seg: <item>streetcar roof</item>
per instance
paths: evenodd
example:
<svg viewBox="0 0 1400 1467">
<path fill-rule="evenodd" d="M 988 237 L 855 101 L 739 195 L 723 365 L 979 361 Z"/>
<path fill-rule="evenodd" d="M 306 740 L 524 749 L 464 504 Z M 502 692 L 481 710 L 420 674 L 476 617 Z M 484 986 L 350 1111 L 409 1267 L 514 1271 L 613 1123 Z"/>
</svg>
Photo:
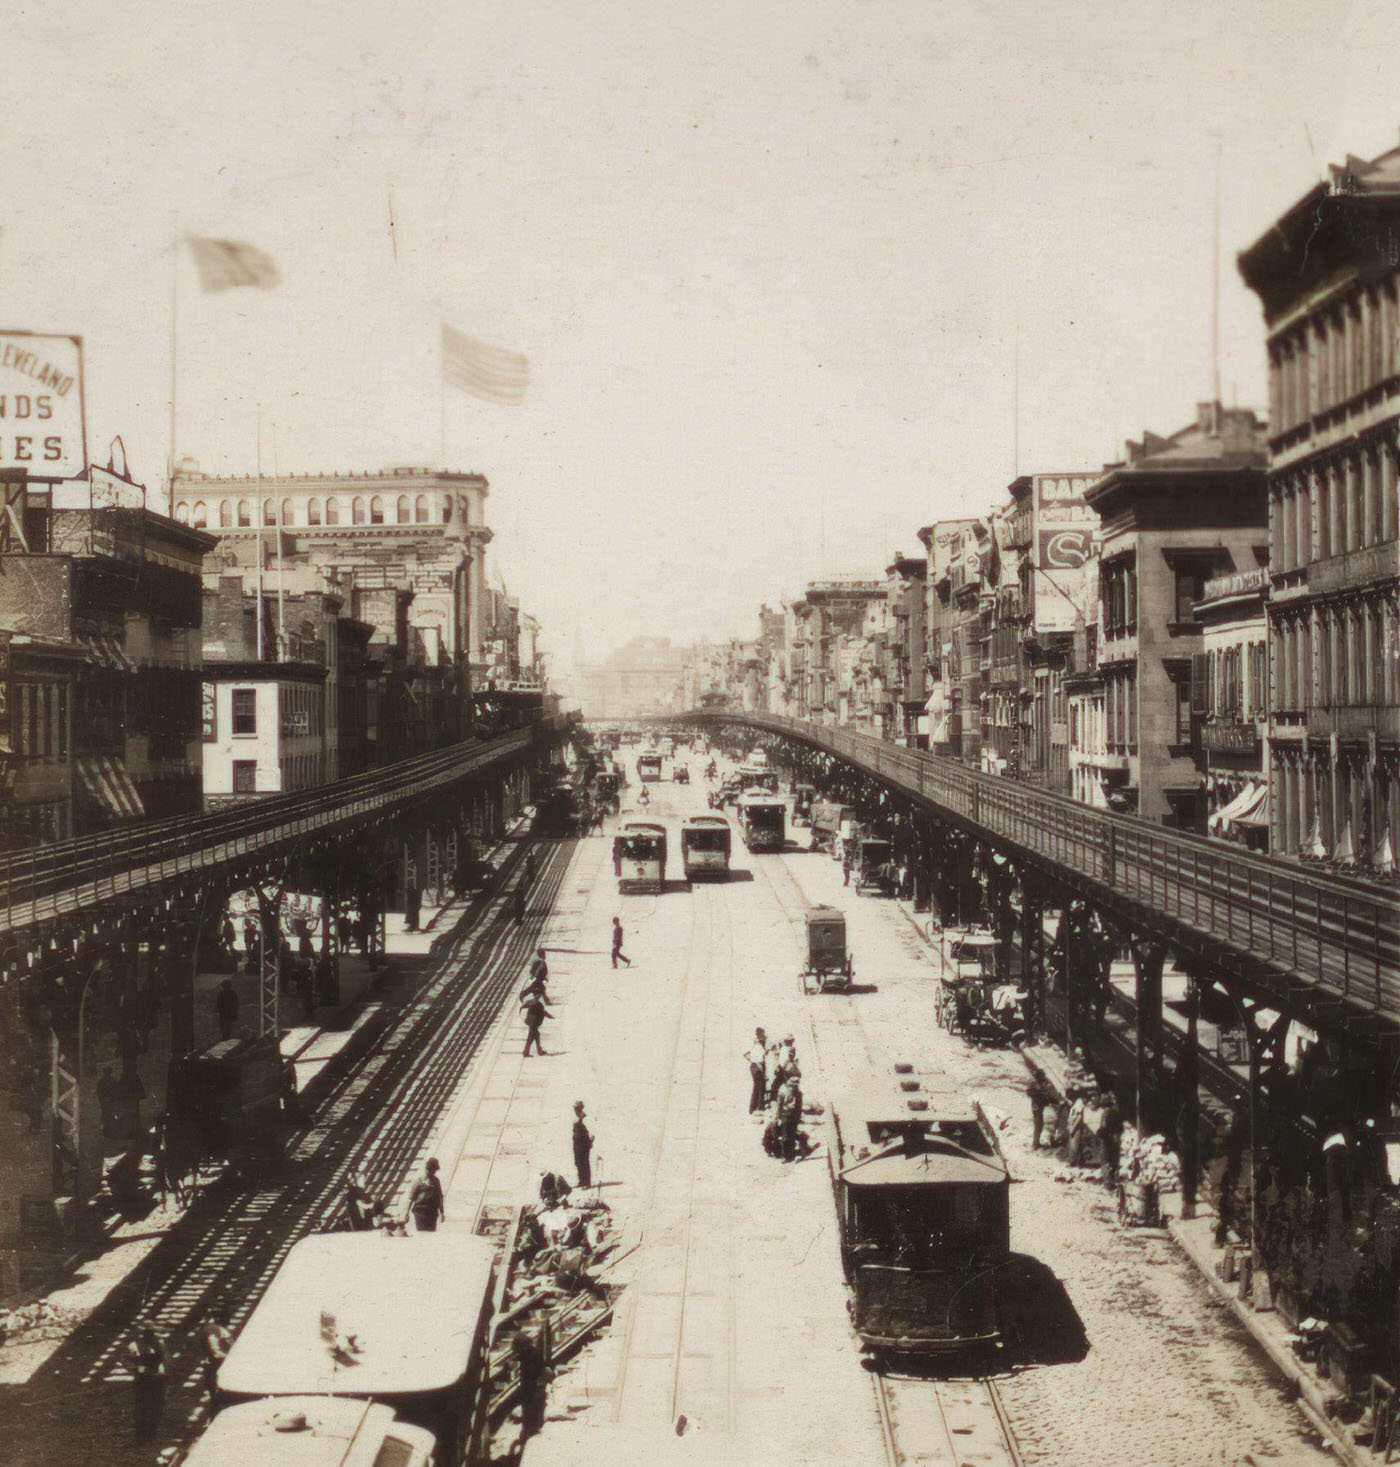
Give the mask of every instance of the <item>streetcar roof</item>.
<svg viewBox="0 0 1400 1467">
<path fill-rule="evenodd" d="M 374 1232 L 311 1235 L 294 1246 L 235 1341 L 217 1376 L 220 1389 L 239 1395 L 377 1395 L 430 1391 L 450 1386 L 469 1369 L 480 1317 L 491 1305 L 496 1249 L 483 1238 L 447 1231 L 403 1238 Z"/>
<path fill-rule="evenodd" d="M 785 808 L 785 801 L 779 796 L 769 793 L 748 792 L 739 799 L 739 805 L 746 807 Z"/>
<path fill-rule="evenodd" d="M 580 1425 L 572 1423 L 553 1429 L 548 1425 L 527 1443 L 522 1467 L 592 1467 L 599 1462 L 611 1467 L 662 1467 L 672 1461 L 693 1467 L 755 1467 L 758 1462 L 774 1467 L 776 1459 L 770 1448 L 747 1443 L 728 1433 L 693 1429 L 680 1436 L 668 1426 Z"/>
<path fill-rule="evenodd" d="M 436 1444 L 430 1431 L 397 1420 L 390 1406 L 356 1399 L 307 1396 L 266 1399 L 233 1405 L 217 1414 L 184 1459 L 185 1467 L 226 1467 L 235 1460 L 242 1467 L 354 1467 L 375 1467 L 386 1439 L 409 1446 L 411 1454 L 395 1454 L 393 1460 L 421 1466 L 431 1460 Z"/>
<path fill-rule="evenodd" d="M 925 1186 L 931 1184 L 964 1184 L 999 1185 L 1008 1179 L 1007 1167 L 995 1156 L 980 1156 L 949 1143 L 934 1141 L 911 1150 L 897 1142 L 870 1156 L 856 1160 L 841 1169 L 839 1176 L 842 1183 L 853 1186 L 885 1187 L 894 1186 Z"/>
<path fill-rule="evenodd" d="M 666 828 L 663 824 L 656 822 L 633 821 L 624 824 L 623 831 L 624 835 L 643 836 L 657 836 L 664 837 L 666 833 Z"/>
<path fill-rule="evenodd" d="M 688 817 L 683 823 L 682 828 L 712 828 L 729 830 L 728 820 L 722 816 L 710 814 Z"/>
</svg>

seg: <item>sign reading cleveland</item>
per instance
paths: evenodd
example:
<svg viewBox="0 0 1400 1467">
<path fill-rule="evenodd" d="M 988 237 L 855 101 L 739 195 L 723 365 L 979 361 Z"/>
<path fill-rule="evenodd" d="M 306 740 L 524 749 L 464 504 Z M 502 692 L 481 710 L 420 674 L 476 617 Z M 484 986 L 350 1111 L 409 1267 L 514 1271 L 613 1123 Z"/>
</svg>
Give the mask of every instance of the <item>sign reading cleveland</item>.
<svg viewBox="0 0 1400 1467">
<path fill-rule="evenodd" d="M 81 476 L 86 469 L 81 350 L 79 337 L 0 331 L 0 469 L 20 469 L 37 479 L 63 479 Z"/>
</svg>

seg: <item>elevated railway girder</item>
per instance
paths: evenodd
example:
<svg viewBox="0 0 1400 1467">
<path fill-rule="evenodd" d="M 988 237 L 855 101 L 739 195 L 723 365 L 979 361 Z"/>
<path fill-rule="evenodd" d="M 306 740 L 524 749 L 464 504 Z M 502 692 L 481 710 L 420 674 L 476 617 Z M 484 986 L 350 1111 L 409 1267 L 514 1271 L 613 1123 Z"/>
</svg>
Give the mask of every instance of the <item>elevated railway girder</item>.
<svg viewBox="0 0 1400 1467">
<path fill-rule="evenodd" d="M 226 970 L 229 954 L 222 927 L 232 894 L 252 892 L 249 916 L 258 933 L 260 992 L 254 1028 L 276 1036 L 285 964 L 293 955 L 281 904 L 289 894 L 312 898 L 321 915 L 318 931 L 303 930 L 298 958 L 314 971 L 318 996 L 338 990 L 341 933 L 351 931 L 371 969 L 382 960 L 384 913 L 401 908 L 413 922 L 423 889 L 471 883 L 474 843 L 498 837 L 506 821 L 533 798 L 535 781 L 573 725 L 556 717 L 309 790 L 0 856 L 0 1099 L 8 1103 L 0 1119 L 0 1178 L 11 1207 L 0 1209 L 0 1249 L 62 1247 L 81 1226 L 82 1205 L 100 1186 L 103 1128 L 99 1072 L 120 1067 L 123 1084 L 150 1042 L 176 1060 L 193 1049 L 195 975 Z"/>
</svg>

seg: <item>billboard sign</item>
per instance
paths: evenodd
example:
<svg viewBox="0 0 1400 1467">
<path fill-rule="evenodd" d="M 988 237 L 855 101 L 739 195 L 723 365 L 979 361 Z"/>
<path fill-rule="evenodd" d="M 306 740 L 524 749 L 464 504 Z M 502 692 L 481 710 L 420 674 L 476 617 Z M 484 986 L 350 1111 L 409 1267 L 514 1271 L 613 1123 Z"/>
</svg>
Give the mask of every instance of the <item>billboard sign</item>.
<svg viewBox="0 0 1400 1467">
<path fill-rule="evenodd" d="M 38 480 L 60 480 L 81 477 L 87 468 L 83 395 L 81 338 L 74 336 L 0 330 L 0 469 L 18 469 Z"/>
<path fill-rule="evenodd" d="M 1085 493 L 1094 480 L 1088 475 L 1045 474 L 1032 476 L 1037 564 L 1042 569 L 1072 569 L 1083 565 L 1091 553 L 1098 526 L 1098 516 L 1085 502 Z M 1061 536 L 1062 531 L 1075 531 L 1073 536 Z M 1081 558 L 1075 559 L 1082 547 L 1085 551 Z"/>
<path fill-rule="evenodd" d="M 1093 555 L 1093 532 L 1086 526 L 1075 528 L 1042 529 L 1038 538 L 1038 566 L 1043 569 L 1077 570 L 1083 567 Z"/>
</svg>

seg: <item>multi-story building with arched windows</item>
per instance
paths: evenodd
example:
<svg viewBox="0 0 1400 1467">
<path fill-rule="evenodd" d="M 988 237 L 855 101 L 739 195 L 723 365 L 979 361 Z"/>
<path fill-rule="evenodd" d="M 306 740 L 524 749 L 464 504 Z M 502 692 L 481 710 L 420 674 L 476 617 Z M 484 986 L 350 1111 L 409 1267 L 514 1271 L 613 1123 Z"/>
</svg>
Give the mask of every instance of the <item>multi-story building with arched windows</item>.
<svg viewBox="0 0 1400 1467">
<path fill-rule="evenodd" d="M 260 552 L 269 575 L 275 576 L 279 533 L 283 564 L 310 564 L 364 590 L 391 586 L 412 592 L 408 621 L 420 656 L 428 665 L 461 667 L 477 677 L 486 670 L 484 552 L 492 536 L 483 519 L 489 481 L 480 474 L 398 466 L 381 472 L 261 476 L 219 476 L 203 474 L 187 460 L 177 471 L 172 494 L 174 519 L 219 535 L 221 543 L 208 562 L 226 567 L 256 565 Z"/>
</svg>

